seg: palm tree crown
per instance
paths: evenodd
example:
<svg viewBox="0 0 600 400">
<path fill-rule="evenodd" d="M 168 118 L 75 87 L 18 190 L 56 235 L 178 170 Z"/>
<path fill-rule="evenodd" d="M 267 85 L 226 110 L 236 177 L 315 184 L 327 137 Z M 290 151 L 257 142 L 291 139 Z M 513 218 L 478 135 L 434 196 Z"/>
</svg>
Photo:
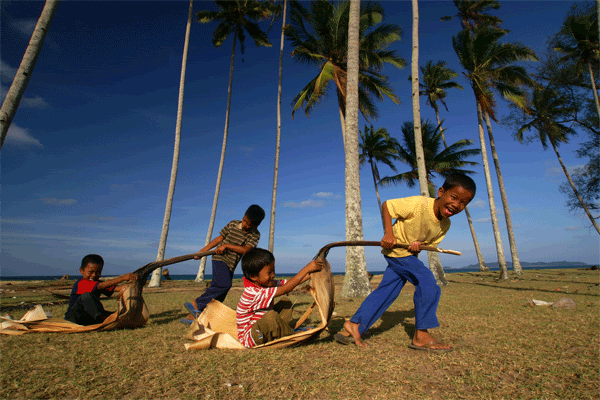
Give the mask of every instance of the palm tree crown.
<svg viewBox="0 0 600 400">
<path fill-rule="evenodd" d="M 326 93 L 327 86 L 332 81 L 335 85 L 340 109 L 343 115 L 345 111 L 348 35 L 349 0 L 336 5 L 325 0 L 311 1 L 310 10 L 302 12 L 297 9 L 291 11 L 291 25 L 286 31 L 286 35 L 291 42 L 293 48 L 292 57 L 301 63 L 318 66 L 318 75 L 308 83 L 294 99 L 292 115 L 302 106 L 308 116 L 314 106 L 320 102 Z M 360 26 L 359 35 L 360 39 L 359 56 L 359 109 L 365 118 L 377 118 L 377 110 L 370 97 L 371 95 L 380 100 L 387 97 L 397 104 L 399 101 L 388 82 L 388 78 L 380 72 L 386 63 L 402 68 L 406 62 L 397 55 L 395 51 L 386 50 L 388 46 L 401 38 L 401 28 L 395 25 L 381 23 L 383 19 L 383 8 L 374 2 L 361 7 Z"/>
<path fill-rule="evenodd" d="M 223 0 L 215 2 L 219 9 L 218 11 L 199 11 L 196 16 L 201 23 L 207 23 L 215 20 L 221 21 L 213 33 L 212 44 L 217 47 L 222 45 L 232 32 L 236 39 L 240 42 L 242 55 L 245 51 L 245 44 L 246 32 L 253 39 L 257 47 L 261 46 L 272 47 L 265 32 L 261 30 L 256 22 L 271 16 L 275 9 L 273 4 L 252 0 Z"/>
<path fill-rule="evenodd" d="M 364 130 L 360 132 L 360 153 L 359 157 L 361 166 L 367 161 L 372 165 L 374 177 L 377 182 L 381 179 L 377 165 L 378 162 L 387 165 L 395 172 L 398 172 L 393 161 L 399 160 L 398 151 L 399 143 L 395 138 L 391 137 L 386 128 L 379 128 L 375 131 L 372 125 L 368 126 L 365 125 Z"/>
<path fill-rule="evenodd" d="M 500 25 L 502 21 L 500 18 L 487 14 L 488 9 L 492 9 L 496 10 L 500 8 L 500 3 L 496 0 L 453 0 L 458 12 L 455 16 L 445 16 L 441 18 L 441 21 L 450 21 L 455 17 L 459 19 L 463 29 L 473 30 L 478 26 L 487 26 L 501 30 Z"/>
<path fill-rule="evenodd" d="M 446 90 L 454 88 L 463 89 L 461 85 L 453 80 L 459 75 L 454 71 L 448 68 L 446 61 L 439 61 L 434 64 L 433 61 L 428 61 L 425 67 L 419 67 L 423 76 L 423 83 L 419 82 L 419 85 L 421 89 L 419 93 L 422 96 L 427 96 L 427 100 L 426 104 L 430 105 L 438 115 L 439 111 L 438 101 L 442 103 L 447 111 L 449 110 L 445 101 L 446 94 Z"/>
<path fill-rule="evenodd" d="M 533 85 L 532 81 L 524 67 L 511 64 L 517 61 L 530 60 L 537 61 L 535 54 L 530 48 L 519 43 L 499 43 L 499 39 L 504 36 L 507 32 L 486 27 L 477 27 L 472 35 L 469 30 L 462 30 L 452 40 L 454 48 L 463 67 L 466 71 L 465 75 L 471 84 L 477 101 L 482 106 L 482 111 L 488 114 L 493 120 L 497 122 L 495 115 L 496 103 L 492 89 L 496 89 L 503 97 L 520 106 L 525 106 L 525 97 L 521 85 Z"/>
<path fill-rule="evenodd" d="M 464 168 L 464 167 L 477 165 L 477 162 L 467 161 L 466 158 L 480 154 L 480 150 L 475 148 L 466 148 L 472 144 L 472 140 L 466 139 L 460 140 L 444 149 L 441 141 L 442 129 L 429 121 L 426 120 L 422 122 L 422 132 L 426 171 L 428 183 L 431 183 L 436 174 L 445 177 L 454 173 L 471 174 L 475 172 Z M 398 147 L 400 159 L 411 167 L 411 170 L 391 177 L 385 177 L 380 180 L 380 185 L 386 185 L 404 183 L 409 187 L 413 187 L 418 181 L 417 159 L 415 147 L 414 130 L 413 121 L 408 121 L 403 124 L 402 129 L 402 144 Z"/>
</svg>

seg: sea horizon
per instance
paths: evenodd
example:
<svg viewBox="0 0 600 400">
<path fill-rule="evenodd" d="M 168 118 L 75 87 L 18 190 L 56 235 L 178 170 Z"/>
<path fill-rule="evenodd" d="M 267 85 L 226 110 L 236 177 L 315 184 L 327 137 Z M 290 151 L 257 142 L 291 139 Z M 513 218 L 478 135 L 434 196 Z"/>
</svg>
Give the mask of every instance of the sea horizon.
<svg viewBox="0 0 600 400">
<path fill-rule="evenodd" d="M 20 281 L 40 281 L 60 280 L 65 276 L 69 276 L 71 280 L 78 279 L 79 274 L 69 274 L 67 275 L 36 275 L 10 276 L 0 275 L 0 281 L 9 281 L 13 280 Z M 586 269 L 592 267 L 592 265 L 577 263 L 571 265 L 564 265 L 558 266 L 554 265 L 544 266 L 524 266 L 522 270 L 537 270 L 560 269 Z M 480 272 L 478 268 L 468 267 L 460 268 L 445 268 L 443 272 L 447 273 Z M 197 274 L 170 274 L 171 280 L 195 280 Z M 275 275 L 278 277 L 290 277 L 296 275 L 293 273 L 284 273 Z M 367 271 L 371 274 L 376 275 L 384 274 L 383 270 L 379 271 Z M 212 274 L 205 274 L 204 280 L 212 280 Z M 242 279 L 243 274 L 234 274 L 233 279 Z M 495 272 L 501 270 L 497 267 L 491 267 L 489 272 Z M 333 272 L 333 276 L 345 275 L 345 272 Z M 114 275 L 107 275 L 105 278 L 116 276 Z M 513 270 L 512 267 L 509 267 L 509 272 Z M 166 280 L 163 275 L 162 280 Z"/>
</svg>

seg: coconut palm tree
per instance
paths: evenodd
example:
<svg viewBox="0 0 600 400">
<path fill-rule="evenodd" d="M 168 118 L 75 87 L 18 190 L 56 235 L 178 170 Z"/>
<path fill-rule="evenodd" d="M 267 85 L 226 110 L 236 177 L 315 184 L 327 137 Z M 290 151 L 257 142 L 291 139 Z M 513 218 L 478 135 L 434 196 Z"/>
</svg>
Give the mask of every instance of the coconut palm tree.
<svg viewBox="0 0 600 400">
<path fill-rule="evenodd" d="M 524 121 L 517 131 L 516 137 L 522 144 L 525 140 L 524 133 L 531 130 L 535 130 L 535 136 L 541 143 L 545 151 L 549 142 L 555 153 L 572 190 L 596 230 L 600 235 L 600 229 L 583 199 L 579 193 L 575 184 L 561 158 L 558 147 L 561 143 L 567 143 L 569 135 L 575 135 L 576 131 L 571 127 L 576 118 L 576 110 L 573 109 L 569 101 L 560 95 L 552 87 L 536 87 L 533 91 L 530 101 L 524 109 Z"/>
<path fill-rule="evenodd" d="M 393 162 L 399 160 L 398 153 L 398 149 L 399 143 L 395 138 L 391 137 L 386 128 L 379 128 L 375 131 L 372 124 L 370 126 L 365 125 L 364 130 L 360 132 L 360 140 L 361 138 L 359 159 L 361 166 L 368 162 L 371 168 L 378 205 L 383 223 L 382 207 L 378 187 L 378 183 L 381 178 L 377 164 L 382 163 L 391 168 L 394 172 L 398 172 Z"/>
<path fill-rule="evenodd" d="M 244 54 L 246 34 L 250 36 L 258 47 L 262 46 L 272 47 L 265 32 L 261 30 L 256 21 L 260 21 L 266 18 L 274 12 L 274 4 L 253 0 L 219 0 L 215 1 L 218 11 L 199 11 L 196 16 L 201 23 L 208 23 L 214 21 L 220 21 L 213 34 L 212 42 L 215 47 L 219 47 L 232 35 L 232 46 L 230 64 L 227 104 L 222 148 L 212 209 L 205 245 L 210 243 L 215 220 L 221 181 L 228 134 L 229 119 L 231 108 L 231 100 L 234 64 L 236 45 L 239 40 L 242 55 Z M 207 258 L 202 258 L 195 281 L 200 283 L 204 278 L 204 272 Z"/>
<path fill-rule="evenodd" d="M 447 63 L 443 61 L 438 61 L 435 65 L 432 61 L 428 61 L 425 67 L 419 67 L 423 76 L 423 83 L 419 83 L 420 89 L 420 96 L 427 96 L 427 104 L 431 106 L 435 112 L 437 124 L 441 127 L 441 125 L 438 101 L 442 103 L 447 112 L 448 107 L 445 101 L 446 94 L 446 90 L 454 88 L 463 90 L 463 87 L 453 79 L 459 76 L 457 73 L 447 67 Z M 489 271 L 489 269 L 485 264 L 470 214 L 468 206 L 464 210 L 472 236 L 477 257 L 480 271 Z M 445 137 L 442 130 L 442 141 L 447 148 Z"/>
<path fill-rule="evenodd" d="M 503 203 L 515 273 L 520 274 L 522 271 L 516 250 L 509 209 L 492 132 L 490 118 L 497 122 L 495 114 L 496 102 L 493 91 L 497 91 L 505 98 L 518 105 L 524 105 L 524 94 L 520 86 L 526 84 L 533 84 L 524 67 L 512 65 L 515 61 L 532 60 L 537 60 L 533 51 L 527 47 L 517 43 L 499 43 L 499 39 L 507 33 L 504 31 L 483 26 L 479 26 L 472 32 L 465 29 L 453 38 L 453 46 L 465 71 L 465 75 L 469 81 L 475 96 L 478 112 L 478 122 L 482 157 L 485 174 L 495 239 L 502 279 L 508 279 L 495 208 L 495 203 L 489 170 L 485 140 L 483 130 L 483 120 L 485 116 L 492 154 L 494 161 Z"/>
<path fill-rule="evenodd" d="M 428 189 L 427 196 L 434 197 L 436 190 L 432 183 L 433 178 L 437 175 L 445 177 L 453 173 L 470 174 L 474 172 L 464 168 L 478 163 L 466 160 L 466 158 L 479 154 L 479 149 L 472 149 L 466 148 L 473 143 L 469 139 L 461 140 L 445 148 L 441 140 L 442 130 L 440 125 L 436 126 L 428 121 L 423 121 L 421 125 L 423 148 Z M 405 184 L 409 187 L 414 187 L 419 179 L 417 157 L 414 129 L 414 124 L 410 122 L 405 122 L 402 127 L 402 137 L 401 144 L 398 148 L 400 160 L 411 167 L 410 171 L 381 179 L 380 186 Z M 442 265 L 438 258 L 429 259 L 429 268 L 433 273 L 439 285 L 448 285 Z"/>
<path fill-rule="evenodd" d="M 46 0 L 44 7 L 36 25 L 29 43 L 16 74 L 10 87 L 0 110 L 0 148 L 2 147 L 11 124 L 30 79 L 38 57 L 40 53 L 47 33 L 60 0 Z"/>
<path fill-rule="evenodd" d="M 360 46 L 359 42 L 361 23 L 361 13 L 360 0 L 350 0 L 348 23 L 347 60 L 347 79 L 345 109 L 346 120 L 345 129 L 346 134 L 345 145 L 345 187 L 346 209 L 346 241 L 363 241 L 359 164 L 359 143 L 358 139 L 359 133 L 358 125 L 359 113 L 359 77 L 360 63 L 359 54 Z M 367 274 L 364 247 L 346 247 L 346 265 L 344 281 L 341 292 L 342 297 L 365 297 L 372 291 Z"/>
<path fill-rule="evenodd" d="M 334 83 L 338 102 L 338 108 L 344 141 L 347 68 L 347 57 L 349 1 L 336 4 L 323 0 L 318 0 L 311 3 L 305 14 L 292 10 L 291 15 L 291 25 L 285 32 L 293 47 L 292 57 L 300 63 L 316 66 L 319 72 L 301 91 L 294 99 L 292 105 L 292 117 L 299 108 L 303 108 L 308 116 L 312 110 L 325 96 L 330 83 Z M 380 73 L 386 63 L 399 68 L 405 67 L 405 61 L 398 57 L 395 51 L 386 50 L 390 45 L 401 39 L 401 28 L 395 25 L 381 24 L 383 17 L 383 8 L 374 2 L 361 7 L 359 39 L 359 110 L 367 120 L 378 118 L 377 109 L 371 98 L 373 96 L 380 100 L 387 97 L 398 105 L 399 101 L 389 84 L 387 76 Z"/>
<path fill-rule="evenodd" d="M 302 107 L 308 116 L 314 106 L 325 96 L 329 83 L 335 83 L 345 155 L 346 183 L 346 237 L 355 240 L 362 236 L 362 215 L 360 207 L 360 196 L 358 146 L 358 122 L 351 122 L 357 126 L 350 139 L 346 134 L 346 119 L 348 79 L 349 26 L 350 2 L 346 1 L 336 4 L 323 0 L 318 0 L 310 3 L 310 9 L 303 13 L 296 10 L 291 11 L 291 26 L 286 31 L 286 35 L 293 45 L 292 57 L 300 62 L 317 66 L 318 75 L 308 83 L 294 99 L 292 116 L 297 109 Z M 375 3 L 369 3 L 360 8 L 358 38 L 349 45 L 358 44 L 358 79 L 356 89 L 350 84 L 350 90 L 356 90 L 358 98 L 358 108 L 365 118 L 377 118 L 377 110 L 370 96 L 383 100 L 384 95 L 398 104 L 399 100 L 390 87 L 387 77 L 380 72 L 385 63 L 401 68 L 405 65 L 404 61 L 396 55 L 395 51 L 388 51 L 387 47 L 400 39 L 401 31 L 396 25 L 381 24 L 383 17 L 383 8 Z M 346 271 L 342 296 L 363 296 L 370 292 L 370 286 L 366 278 L 366 264 L 364 260 L 364 247 L 347 247 L 346 252 Z"/>
<path fill-rule="evenodd" d="M 158 252 L 156 261 L 162 261 L 164 257 L 172 209 L 173 199 L 177 176 L 180 145 L 182 119 L 183 101 L 186 69 L 189 44 L 189 40 L 193 11 L 193 0 L 190 0 L 184 45 L 179 91 L 177 116 L 176 123 L 174 151 L 169 186 L 168 193 L 160 239 Z M 162 268 L 158 268 L 153 271 L 148 287 L 160 287 L 161 275 Z"/>
<path fill-rule="evenodd" d="M 281 131 L 281 108 L 282 86 L 282 73 L 284 41 L 285 37 L 284 36 L 287 12 L 287 0 L 284 0 L 283 5 L 283 12 L 280 45 L 278 85 L 277 106 L 277 129 L 276 138 L 275 159 L 273 185 L 270 221 L 269 238 L 268 248 L 270 252 L 274 252 L 274 241 L 275 219 L 276 201 L 278 177 L 280 147 Z"/>
<path fill-rule="evenodd" d="M 566 62 L 572 62 L 581 67 L 579 71 L 581 74 L 586 68 L 590 78 L 591 86 L 599 120 L 600 120 L 600 102 L 597 90 L 594 69 L 598 70 L 598 63 L 600 59 L 598 17 L 591 6 L 588 13 L 581 14 L 569 15 L 564 22 L 561 30 L 557 36 L 553 39 L 553 49 L 565 55 L 559 61 Z"/>
<path fill-rule="evenodd" d="M 442 144 L 442 130 L 440 125 L 436 125 L 428 120 L 421 121 L 423 147 L 425 163 L 426 180 L 428 187 L 427 196 L 435 196 L 436 188 L 431 184 L 436 176 L 446 177 L 455 173 L 472 174 L 476 172 L 466 168 L 477 165 L 477 162 L 466 160 L 470 157 L 480 154 L 480 149 L 468 147 L 474 143 L 469 139 L 462 139 L 446 147 Z M 401 130 L 402 136 L 398 148 L 398 156 L 401 161 L 409 166 L 410 170 L 396 175 L 383 177 L 379 182 L 380 186 L 404 184 L 411 188 L 417 184 L 419 178 L 418 173 L 418 165 L 413 122 L 407 121 L 402 126 Z"/>
<path fill-rule="evenodd" d="M 491 9 L 496 10 L 500 8 L 500 3 L 496 0 L 453 0 L 458 11 L 456 15 L 452 16 L 445 16 L 441 18 L 441 21 L 447 22 L 455 18 L 459 18 L 462 28 L 465 29 L 473 30 L 478 26 L 483 25 L 492 27 L 496 29 L 500 29 L 501 19 L 486 13 Z"/>
</svg>

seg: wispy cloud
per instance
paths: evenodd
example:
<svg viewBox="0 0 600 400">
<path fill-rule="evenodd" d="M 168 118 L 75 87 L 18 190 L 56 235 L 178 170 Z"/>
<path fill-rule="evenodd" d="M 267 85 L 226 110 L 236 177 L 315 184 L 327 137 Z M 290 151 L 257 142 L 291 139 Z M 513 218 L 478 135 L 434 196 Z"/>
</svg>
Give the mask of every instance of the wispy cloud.
<svg viewBox="0 0 600 400">
<path fill-rule="evenodd" d="M 25 107 L 29 108 L 44 109 L 48 108 L 49 104 L 41 97 L 39 96 L 35 96 L 37 97 L 29 98 L 24 98 L 22 99 L 20 104 Z"/>
<path fill-rule="evenodd" d="M 47 198 L 41 198 L 40 201 L 45 204 L 52 205 L 60 205 L 58 206 L 67 205 L 71 205 L 77 202 L 76 201 L 75 199 L 67 199 Z"/>
<path fill-rule="evenodd" d="M 19 32 L 25 38 L 30 38 L 34 30 L 38 20 L 32 19 L 15 19 L 10 22 L 10 26 Z"/>
<path fill-rule="evenodd" d="M 295 208 L 320 208 L 325 207 L 326 203 L 325 199 L 326 200 L 331 199 L 336 199 L 340 197 L 336 195 L 332 192 L 319 192 L 311 194 L 313 198 L 299 202 L 287 202 L 283 204 L 284 207 Z"/>
<path fill-rule="evenodd" d="M 484 217 L 486 218 L 482 218 L 474 220 L 473 221 L 473 222 L 482 223 L 490 223 L 491 221 L 491 217 Z"/>
<path fill-rule="evenodd" d="M 566 226 L 565 225 L 564 230 L 569 231 L 577 231 L 583 229 L 581 226 Z"/>
<path fill-rule="evenodd" d="M 283 204 L 284 207 L 297 208 L 321 208 L 325 206 L 325 202 L 320 200 L 317 200 L 310 199 L 300 202 L 287 202 Z"/>
<path fill-rule="evenodd" d="M 12 124 L 8 132 L 6 137 L 6 141 L 16 146 L 30 146 L 42 148 L 43 146 L 39 140 L 35 138 L 29 133 L 28 129 L 20 127 L 14 124 Z"/>
<path fill-rule="evenodd" d="M 485 207 L 487 204 L 484 200 L 480 199 L 475 199 L 468 204 L 469 208 L 485 208 Z"/>
<path fill-rule="evenodd" d="M 11 82 L 16 74 L 17 68 L 14 68 L 9 65 L 5 62 L 1 60 L 0 61 L 0 74 L 2 81 Z M 8 87 L 2 87 L 2 92 L 5 93 L 8 91 Z"/>
</svg>

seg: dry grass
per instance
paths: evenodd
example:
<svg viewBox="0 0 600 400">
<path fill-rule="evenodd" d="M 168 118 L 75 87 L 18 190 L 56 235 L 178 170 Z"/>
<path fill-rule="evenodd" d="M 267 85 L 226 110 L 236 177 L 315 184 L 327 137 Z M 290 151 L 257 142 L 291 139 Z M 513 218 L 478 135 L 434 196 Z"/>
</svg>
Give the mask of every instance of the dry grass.
<svg viewBox="0 0 600 400">
<path fill-rule="evenodd" d="M 0 397 L 5 398 L 111 398 L 276 399 L 381 399 L 402 398 L 435 399 L 597 399 L 600 387 L 599 271 L 573 270 L 526 271 L 524 277 L 504 282 L 496 281 L 493 273 L 455 273 L 447 275 L 451 284 L 443 289 L 438 315 L 442 326 L 432 332 L 440 338 L 453 343 L 456 351 L 445 354 L 432 354 L 407 349 L 414 329 L 413 288 L 409 284 L 382 318 L 366 335 L 368 349 L 338 345 L 326 331 L 316 340 L 298 347 L 278 350 L 228 351 L 223 350 L 187 351 L 183 347 L 186 329 L 178 320 L 187 314 L 181 304 L 194 298 L 201 288 L 193 282 L 166 282 L 161 289 L 144 289 L 144 296 L 151 312 L 151 321 L 141 329 L 68 335 L 54 334 L 34 334 L 17 337 L 0 336 L 1 366 Z M 22 301 L 34 302 L 36 295 L 44 304 L 52 301 L 40 287 L 49 283 L 40 283 L 20 291 L 17 285 L 9 287 L 15 293 L 2 292 L 2 306 L 17 305 Z M 338 295 L 336 311 L 330 325 L 330 332 L 337 332 L 363 299 L 341 299 Z M 529 299 L 554 301 L 567 296 L 578 304 L 575 310 L 524 306 Z M 298 302 L 299 315 L 311 302 L 311 298 L 300 290 L 290 296 Z M 237 281 L 225 303 L 233 308 L 241 293 L 241 285 Z M 56 316 L 63 315 L 67 304 L 48 305 Z M 11 312 L 18 319 L 25 311 L 14 308 Z M 105 302 L 106 309 L 115 309 L 114 299 Z M 338 294 L 344 277 L 335 277 Z M 372 283 L 375 287 L 382 277 L 375 276 Z"/>
</svg>

